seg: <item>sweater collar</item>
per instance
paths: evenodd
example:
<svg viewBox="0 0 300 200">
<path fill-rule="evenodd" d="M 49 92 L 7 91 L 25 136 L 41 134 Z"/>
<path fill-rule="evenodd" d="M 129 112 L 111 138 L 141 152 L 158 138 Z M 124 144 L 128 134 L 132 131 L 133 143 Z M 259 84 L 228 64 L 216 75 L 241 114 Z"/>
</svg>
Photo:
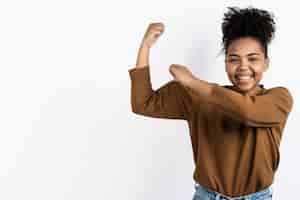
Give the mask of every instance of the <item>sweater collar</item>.
<svg viewBox="0 0 300 200">
<path fill-rule="evenodd" d="M 253 94 L 250 96 L 260 95 L 264 93 L 265 93 L 266 89 L 263 84 L 259 84 L 259 86 L 261 89 L 257 91 Z M 232 85 L 225 85 L 226 88 L 233 90 L 237 92 L 241 93 L 236 86 Z"/>
</svg>

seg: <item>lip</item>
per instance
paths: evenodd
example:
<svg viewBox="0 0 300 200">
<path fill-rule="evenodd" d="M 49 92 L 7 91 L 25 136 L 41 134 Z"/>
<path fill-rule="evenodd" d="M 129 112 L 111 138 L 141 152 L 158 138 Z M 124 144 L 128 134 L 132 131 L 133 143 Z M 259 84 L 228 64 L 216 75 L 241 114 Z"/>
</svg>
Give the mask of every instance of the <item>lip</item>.
<svg viewBox="0 0 300 200">
<path fill-rule="evenodd" d="M 237 74 L 234 75 L 237 76 L 249 76 L 253 77 L 253 76 L 252 72 L 251 74 L 247 73 L 249 74 L 244 74 L 240 73 L 242 74 L 237 73 Z"/>
<path fill-rule="evenodd" d="M 245 79 L 239 79 L 239 76 L 249 76 L 251 80 L 251 78 L 254 78 L 254 75 L 253 74 L 236 74 L 234 77 L 239 80 L 245 80 Z M 248 80 L 246 79 L 246 80 Z"/>
<path fill-rule="evenodd" d="M 235 78 L 238 84 L 247 84 L 252 81 L 253 81 L 254 77 L 254 75 L 252 74 L 237 74 L 236 73 Z M 244 79 L 240 79 L 239 76 L 248 76 L 251 78 Z"/>
</svg>

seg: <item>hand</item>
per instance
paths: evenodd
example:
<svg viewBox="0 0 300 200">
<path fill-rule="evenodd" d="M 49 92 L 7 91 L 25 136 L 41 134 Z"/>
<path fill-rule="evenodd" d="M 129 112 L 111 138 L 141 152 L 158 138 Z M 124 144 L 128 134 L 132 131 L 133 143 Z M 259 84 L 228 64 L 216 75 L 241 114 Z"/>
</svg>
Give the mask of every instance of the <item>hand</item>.
<svg viewBox="0 0 300 200">
<path fill-rule="evenodd" d="M 195 78 L 191 72 L 190 72 L 188 68 L 182 65 L 177 64 L 173 64 L 169 67 L 169 71 L 174 78 L 174 80 L 179 82 L 185 86 L 189 87 L 190 84 Z"/>
<path fill-rule="evenodd" d="M 153 47 L 152 46 L 157 40 L 164 31 L 164 24 L 162 23 L 150 23 L 150 24 L 147 29 L 146 33 L 144 35 L 141 46 L 145 46 L 149 48 Z"/>
</svg>

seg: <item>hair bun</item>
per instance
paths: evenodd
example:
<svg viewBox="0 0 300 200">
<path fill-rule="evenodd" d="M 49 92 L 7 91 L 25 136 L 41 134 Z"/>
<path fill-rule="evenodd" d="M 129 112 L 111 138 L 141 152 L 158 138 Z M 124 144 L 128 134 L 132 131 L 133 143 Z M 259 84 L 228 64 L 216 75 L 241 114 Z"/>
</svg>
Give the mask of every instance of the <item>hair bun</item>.
<svg viewBox="0 0 300 200">
<path fill-rule="evenodd" d="M 254 8 L 250 6 L 242 9 L 237 7 L 226 7 L 230 10 L 224 14 L 222 25 L 223 39 L 222 37 L 223 47 L 227 53 L 227 49 L 231 41 L 238 38 L 242 37 L 251 36 L 257 38 L 262 44 L 267 51 L 267 46 L 271 41 L 274 37 L 275 29 L 274 15 L 266 10 Z"/>
</svg>

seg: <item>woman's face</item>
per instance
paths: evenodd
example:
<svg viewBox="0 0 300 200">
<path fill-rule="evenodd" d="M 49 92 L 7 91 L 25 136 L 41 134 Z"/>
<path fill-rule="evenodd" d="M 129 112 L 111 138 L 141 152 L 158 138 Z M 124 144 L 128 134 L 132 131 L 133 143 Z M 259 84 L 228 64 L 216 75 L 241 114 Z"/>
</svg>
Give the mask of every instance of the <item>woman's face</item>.
<svg viewBox="0 0 300 200">
<path fill-rule="evenodd" d="M 259 42 L 255 39 L 251 37 L 242 37 L 231 42 L 227 49 L 227 53 L 225 59 L 226 71 L 228 76 L 230 80 L 237 89 L 243 93 L 253 94 L 260 90 L 259 82 L 262 78 L 263 74 L 267 69 L 269 64 L 269 59 L 264 57 L 264 53 L 263 48 Z"/>
</svg>

